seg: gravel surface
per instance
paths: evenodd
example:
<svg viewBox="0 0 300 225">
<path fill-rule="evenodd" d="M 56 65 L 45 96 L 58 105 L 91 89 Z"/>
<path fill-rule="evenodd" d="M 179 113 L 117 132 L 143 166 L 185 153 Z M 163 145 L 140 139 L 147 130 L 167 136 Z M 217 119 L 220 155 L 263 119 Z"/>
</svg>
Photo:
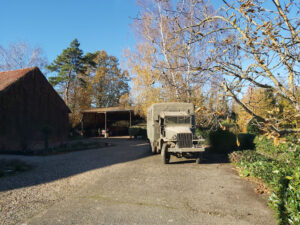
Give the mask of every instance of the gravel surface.
<svg viewBox="0 0 300 225">
<path fill-rule="evenodd" d="M 221 163 L 212 159 L 208 159 L 198 166 L 193 160 L 177 159 L 171 158 L 171 164 L 163 165 L 159 155 L 153 156 L 149 154 L 148 145 L 142 141 L 119 139 L 109 139 L 105 141 L 116 143 L 113 147 L 82 151 L 59 155 L 42 157 L 8 156 L 0 156 L 0 158 L 18 158 L 26 161 L 35 166 L 33 170 L 0 179 L 0 224 L 90 224 L 231 224 L 262 224 L 267 225 L 276 223 L 271 211 L 267 206 L 266 200 L 254 193 L 252 185 L 239 177 L 229 163 Z"/>
<path fill-rule="evenodd" d="M 84 185 L 92 180 L 96 172 L 95 170 L 110 164 L 121 162 L 119 159 L 113 160 L 103 157 L 101 153 L 109 153 L 111 147 L 97 149 L 73 152 L 72 153 L 49 156 L 32 156 L 10 155 L 0 155 L 0 159 L 19 159 L 29 163 L 33 168 L 32 170 L 20 173 L 16 175 L 0 178 L 0 224 L 18 224 L 42 211 L 57 202 L 65 199 Z"/>
</svg>

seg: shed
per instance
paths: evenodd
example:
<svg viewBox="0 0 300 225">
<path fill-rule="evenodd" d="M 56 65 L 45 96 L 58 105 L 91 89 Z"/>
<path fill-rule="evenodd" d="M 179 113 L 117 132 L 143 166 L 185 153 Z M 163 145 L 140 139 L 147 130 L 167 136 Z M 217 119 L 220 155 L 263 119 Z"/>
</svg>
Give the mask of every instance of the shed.
<svg viewBox="0 0 300 225">
<path fill-rule="evenodd" d="M 70 110 L 42 73 L 37 67 L 23 69 L 10 71 L 0 72 L 0 151 L 27 151 L 40 149 L 57 144 L 66 140 L 68 136 L 69 128 L 69 116 Z"/>
<path fill-rule="evenodd" d="M 83 133 L 87 136 L 106 135 L 112 136 L 121 135 L 128 135 L 128 128 L 132 125 L 133 121 L 135 121 L 140 117 L 134 114 L 134 107 L 108 107 L 106 108 L 96 108 L 85 110 L 81 112 L 82 116 L 81 123 Z"/>
</svg>

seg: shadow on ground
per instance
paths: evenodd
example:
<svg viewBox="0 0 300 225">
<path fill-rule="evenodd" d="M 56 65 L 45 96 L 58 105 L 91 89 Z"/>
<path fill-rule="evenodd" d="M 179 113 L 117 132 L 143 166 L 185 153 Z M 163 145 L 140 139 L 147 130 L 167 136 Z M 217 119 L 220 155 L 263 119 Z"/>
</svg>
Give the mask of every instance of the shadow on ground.
<svg viewBox="0 0 300 225">
<path fill-rule="evenodd" d="M 228 154 L 225 154 L 215 153 L 208 150 L 209 151 L 206 151 L 204 155 L 204 160 L 200 163 L 204 164 L 208 164 L 223 163 L 230 163 L 228 156 Z"/>
<path fill-rule="evenodd" d="M 230 162 L 227 154 L 222 154 L 214 153 L 207 151 L 204 153 L 203 160 L 199 163 L 202 164 L 213 164 L 228 163 Z M 196 163 L 196 159 L 187 159 L 183 158 L 182 160 L 178 161 L 173 161 L 175 158 L 175 156 L 172 156 L 169 164 L 189 164 Z"/>
<path fill-rule="evenodd" d="M 111 139 L 98 139 L 101 141 L 114 144 L 114 146 L 100 148 L 73 152 L 65 154 L 61 154 L 48 156 L 1 155 L 0 154 L 0 159 L 19 159 L 24 161 L 33 166 L 32 170 L 10 176 L 0 178 L 0 191 L 5 191 L 30 186 L 36 185 L 53 181 L 100 168 L 135 160 L 151 156 L 148 144 L 142 140 L 138 140 L 119 138 L 115 138 Z"/>
<path fill-rule="evenodd" d="M 0 155 L 0 158 L 13 159 L 19 159 L 24 161 L 33 166 L 32 170 L 10 176 L 0 178 L 0 191 L 4 191 L 41 184 L 69 177 L 78 174 L 97 169 L 121 163 L 137 160 L 143 158 L 153 156 L 149 149 L 149 144 L 143 140 L 139 140 L 119 138 L 110 138 L 108 139 L 98 139 L 100 141 L 113 144 L 113 146 L 96 149 L 78 151 L 65 154 L 46 156 L 33 156 L 11 155 Z M 205 152 L 202 164 L 229 163 L 227 155 L 213 154 L 214 153 Z M 170 164 L 186 164 L 195 163 L 194 159 L 179 159 L 172 158 Z M 160 155 L 156 155 L 157 159 L 157 163 L 163 163 L 159 159 Z"/>
</svg>

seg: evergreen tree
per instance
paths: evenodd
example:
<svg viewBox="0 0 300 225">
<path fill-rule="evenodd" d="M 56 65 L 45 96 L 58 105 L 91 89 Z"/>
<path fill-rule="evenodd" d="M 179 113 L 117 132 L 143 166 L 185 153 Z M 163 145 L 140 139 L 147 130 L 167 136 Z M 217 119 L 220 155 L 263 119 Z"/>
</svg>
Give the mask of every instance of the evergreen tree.
<svg viewBox="0 0 300 225">
<path fill-rule="evenodd" d="M 70 92 L 71 86 L 75 87 L 77 82 L 80 85 L 84 85 L 85 81 L 84 77 L 85 77 L 88 66 L 94 66 L 93 59 L 93 54 L 89 53 L 84 56 L 83 51 L 79 48 L 80 44 L 76 38 L 70 44 L 70 46 L 62 51 L 62 52 L 51 64 L 46 67 L 52 72 L 56 72 L 56 76 L 49 77 L 49 82 L 54 86 L 59 85 L 63 90 L 64 94 L 63 92 L 64 100 L 69 107 L 71 103 L 70 100 Z"/>
</svg>

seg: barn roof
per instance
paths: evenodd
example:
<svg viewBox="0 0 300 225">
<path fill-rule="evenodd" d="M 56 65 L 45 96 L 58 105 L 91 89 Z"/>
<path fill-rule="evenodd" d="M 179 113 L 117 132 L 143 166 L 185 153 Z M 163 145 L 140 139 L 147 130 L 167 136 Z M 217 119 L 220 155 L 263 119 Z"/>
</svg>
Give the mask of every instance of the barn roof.
<svg viewBox="0 0 300 225">
<path fill-rule="evenodd" d="M 125 112 L 134 111 L 134 107 L 108 107 L 104 108 L 94 108 L 86 110 L 80 111 L 83 113 L 98 113 L 115 112 Z"/>
<path fill-rule="evenodd" d="M 50 90 L 53 90 L 54 95 L 58 98 L 57 99 L 66 110 L 66 111 L 70 113 L 71 112 L 69 108 L 65 103 L 64 101 L 59 95 L 48 81 L 44 76 L 42 72 L 40 71 L 38 67 L 29 67 L 31 68 L 27 68 L 16 70 L 0 72 L 0 94 L 6 89 L 8 88 L 20 80 L 28 75 L 33 74 L 39 75 L 39 77 L 43 79 L 45 81 L 44 83 L 50 87 Z"/>
<path fill-rule="evenodd" d="M 32 68 L 27 68 L 23 69 L 8 71 L 0 72 L 0 91 L 4 90 L 5 89 L 17 81 L 21 78 L 25 76 L 31 71 L 37 69 L 37 67 L 30 67 Z"/>
</svg>

